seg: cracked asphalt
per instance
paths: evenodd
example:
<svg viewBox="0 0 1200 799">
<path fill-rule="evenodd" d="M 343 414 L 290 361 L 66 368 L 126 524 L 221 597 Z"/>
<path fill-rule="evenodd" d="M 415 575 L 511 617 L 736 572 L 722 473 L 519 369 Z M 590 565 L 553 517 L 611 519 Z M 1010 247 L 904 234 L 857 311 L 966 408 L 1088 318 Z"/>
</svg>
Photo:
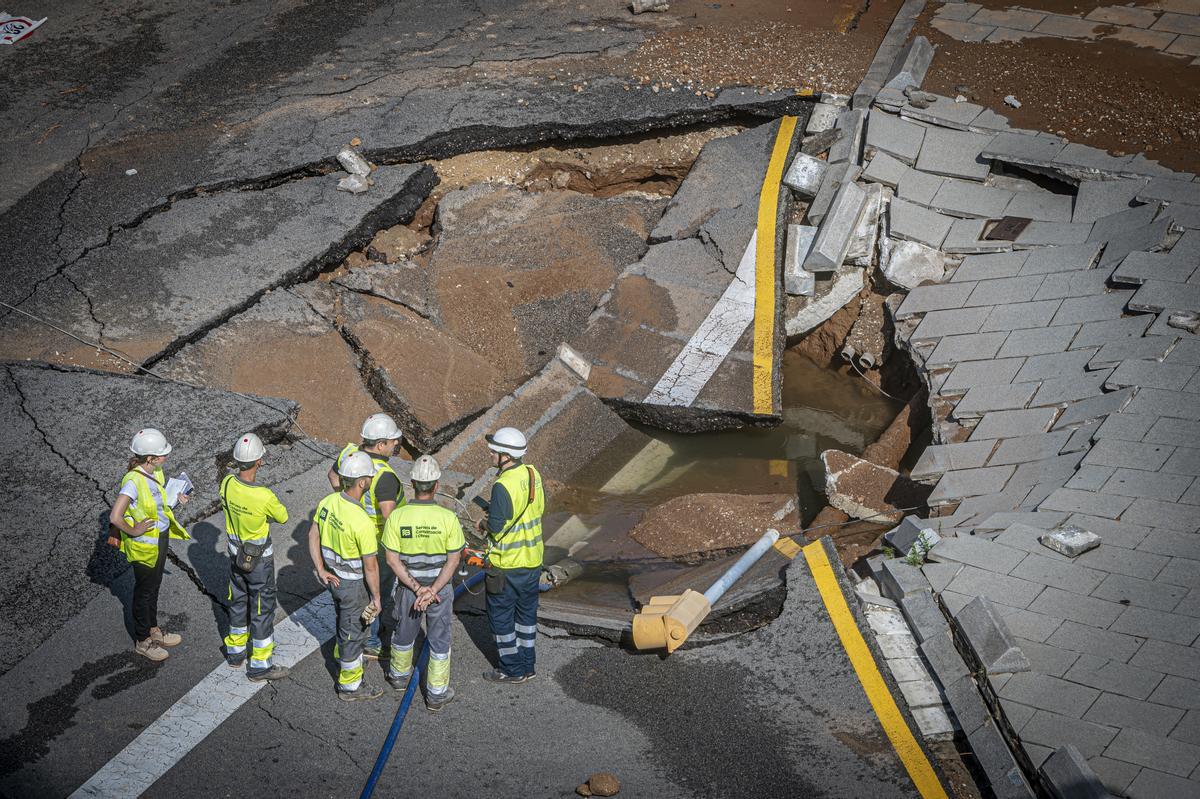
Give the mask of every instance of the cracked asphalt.
<svg viewBox="0 0 1200 799">
<path fill-rule="evenodd" d="M 633 17 L 620 2 L 451 0 L 433 5 L 354 0 L 210 5 L 120 0 L 104 4 L 33 1 L 16 11 L 49 20 L 35 35 L 0 54 L 7 84 L 0 110 L 0 233 L 8 246 L 0 267 L 0 301 L 121 353 L 118 359 L 10 309 L 0 307 L 0 507 L 14 523 L 0 532 L 10 554 L 0 565 L 0 694 L 0 796 L 69 796 L 220 664 L 226 570 L 215 491 L 232 433 L 252 428 L 269 443 L 266 479 L 292 511 L 293 523 L 274 533 L 281 611 L 292 615 L 317 595 L 303 544 L 308 515 L 324 491 L 329 446 L 308 438 L 296 422 L 303 397 L 267 398 L 221 390 L 177 356 L 264 317 L 285 328 L 302 324 L 280 300 L 303 301 L 304 324 L 324 322 L 334 339 L 329 374 L 353 391 L 352 415 L 390 397 L 338 304 L 324 308 L 309 281 L 365 247 L 377 230 L 413 221 L 438 179 L 421 161 L 480 151 L 694 130 L 701 125 L 757 126 L 808 106 L 795 87 L 757 90 L 727 76 L 704 91 L 650 83 L 616 67 L 665 30 L 686 30 L 688 2 L 673 16 Z M 616 772 L 627 795 L 889 797 L 915 794 L 851 673 L 804 565 L 786 569 L 788 621 L 661 660 L 582 639 L 541 637 L 538 681 L 508 693 L 479 679 L 495 652 L 475 598 L 461 603 L 455 627 L 454 681 L 462 699 L 436 717 L 416 703 L 382 782 L 384 794 L 565 796 L 595 770 Z M 333 696 L 330 643 L 300 661 L 291 679 L 258 692 L 150 785 L 144 796 L 242 796 L 252 781 L 274 795 L 341 796 L 357 794 L 396 709 L 396 696 L 367 706 L 340 704 Z M 131 434 L 151 418 L 177 445 L 167 471 L 186 468 L 199 488 L 184 516 L 194 539 L 172 551 L 160 605 L 165 623 L 187 640 L 159 667 L 131 655 L 127 612 L 133 576 L 101 540 Z M 378 168 L 371 191 L 358 198 L 333 191 L 336 151 L 354 138 Z M 540 295 L 523 305 L 529 331 L 576 319 Z M 197 387 L 122 374 L 156 364 Z M 443 430 L 447 436 L 476 416 L 474 409 Z M 536 365 L 529 354 L 505 380 Z M 418 333 L 432 322 L 413 313 Z M 264 341 L 283 360 L 295 355 Z"/>
</svg>

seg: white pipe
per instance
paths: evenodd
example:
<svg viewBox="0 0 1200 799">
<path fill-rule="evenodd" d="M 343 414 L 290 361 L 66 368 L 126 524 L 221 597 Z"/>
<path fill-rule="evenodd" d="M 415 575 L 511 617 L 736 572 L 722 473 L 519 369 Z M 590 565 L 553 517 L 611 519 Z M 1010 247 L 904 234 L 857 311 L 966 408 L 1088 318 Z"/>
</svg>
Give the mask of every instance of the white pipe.
<svg viewBox="0 0 1200 799">
<path fill-rule="evenodd" d="M 769 529 L 749 550 L 704 592 L 704 596 L 710 607 L 714 606 L 724 593 L 779 539 L 780 535 L 776 529 Z"/>
</svg>

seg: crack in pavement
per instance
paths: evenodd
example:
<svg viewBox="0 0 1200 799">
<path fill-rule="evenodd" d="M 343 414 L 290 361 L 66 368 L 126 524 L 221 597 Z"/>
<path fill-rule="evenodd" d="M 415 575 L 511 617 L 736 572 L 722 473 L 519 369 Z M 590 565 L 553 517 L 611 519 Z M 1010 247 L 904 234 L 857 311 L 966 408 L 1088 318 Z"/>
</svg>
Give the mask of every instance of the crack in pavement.
<svg viewBox="0 0 1200 799">
<path fill-rule="evenodd" d="M 266 716 L 277 723 L 280 727 L 296 733 L 300 733 L 315 740 L 324 747 L 331 743 L 351 761 L 360 772 L 365 772 L 366 769 L 356 756 L 335 738 L 329 738 L 306 728 L 295 725 L 285 717 L 275 714 L 264 697 L 256 703 Z M 279 697 L 279 687 L 274 683 L 268 683 L 266 688 L 270 695 L 270 702 L 275 702 Z"/>
</svg>

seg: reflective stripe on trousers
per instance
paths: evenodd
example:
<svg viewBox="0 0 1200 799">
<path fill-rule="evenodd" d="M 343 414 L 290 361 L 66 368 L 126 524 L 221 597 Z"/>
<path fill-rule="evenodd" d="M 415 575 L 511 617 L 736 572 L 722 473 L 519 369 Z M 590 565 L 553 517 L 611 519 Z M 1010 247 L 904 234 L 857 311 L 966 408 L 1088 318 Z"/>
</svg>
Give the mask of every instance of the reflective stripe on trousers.
<svg viewBox="0 0 1200 799">
<path fill-rule="evenodd" d="M 337 691 L 353 691 L 360 687 L 363 677 L 363 648 L 370 630 L 361 624 L 361 615 L 368 603 L 368 593 L 361 580 L 347 581 L 329 589 L 334 599 L 337 622 L 337 643 L 335 649 L 335 657 L 338 661 L 339 669 Z"/>
<path fill-rule="evenodd" d="M 398 587 L 393 613 L 394 627 L 392 637 L 391 660 L 389 664 L 389 674 L 394 678 L 401 678 L 412 672 L 413 647 L 424 620 L 430 653 L 430 658 L 425 669 L 425 680 L 427 692 L 438 696 L 448 688 L 450 677 L 450 655 L 452 636 L 454 594 L 452 586 L 446 585 L 438 593 L 438 601 L 424 611 L 415 611 L 416 594 L 406 587 Z"/>
<path fill-rule="evenodd" d="M 245 655 L 247 645 L 251 644 L 249 671 L 253 673 L 270 669 L 274 646 L 273 639 L 273 627 L 276 608 L 276 584 L 273 558 L 263 557 L 250 572 L 243 572 L 231 563 L 228 596 L 230 603 L 229 611 L 230 631 L 224 640 L 226 657 L 231 663 L 240 661 Z"/>
</svg>

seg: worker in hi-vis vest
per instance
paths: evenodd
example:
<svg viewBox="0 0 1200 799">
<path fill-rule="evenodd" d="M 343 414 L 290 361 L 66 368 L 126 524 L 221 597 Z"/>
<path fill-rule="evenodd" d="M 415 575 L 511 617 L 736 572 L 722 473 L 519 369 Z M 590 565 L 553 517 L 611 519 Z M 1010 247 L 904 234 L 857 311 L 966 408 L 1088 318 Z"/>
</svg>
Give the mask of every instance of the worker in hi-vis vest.
<svg viewBox="0 0 1200 799">
<path fill-rule="evenodd" d="M 260 438 L 252 432 L 241 435 L 232 450 L 238 474 L 225 475 L 220 486 L 220 500 L 224 511 L 230 564 L 229 599 L 229 630 L 224 639 L 225 656 L 230 667 L 239 668 L 249 660 L 247 675 L 251 681 L 277 680 L 287 676 L 290 670 L 273 664 L 273 626 L 276 607 L 276 580 L 269 526 L 271 522 L 282 524 L 288 521 L 288 512 L 271 489 L 254 484 L 265 454 L 265 448 Z"/>
<path fill-rule="evenodd" d="M 386 522 L 382 541 L 386 558 L 396 576 L 397 588 L 394 606 L 394 627 L 391 641 L 387 680 L 396 691 L 406 691 L 413 671 L 413 648 L 424 617 L 426 625 L 426 640 L 429 646 L 429 659 L 425 672 L 427 709 L 438 711 L 455 698 L 454 689 L 449 686 L 454 594 L 452 582 L 465 542 L 461 524 L 454 512 L 436 504 L 435 497 L 441 475 L 440 467 L 432 456 L 423 455 L 414 463 L 411 475 L 414 499 L 392 513 Z"/>
<path fill-rule="evenodd" d="M 400 479 L 389 462 L 402 440 L 402 432 L 391 417 L 383 413 L 376 413 L 367 418 L 361 427 L 361 440 L 359 444 L 348 443 L 340 452 L 328 475 L 332 487 L 336 492 L 340 487 L 338 465 L 350 454 L 361 451 L 369 454 L 376 467 L 376 472 L 361 501 L 362 506 L 375 523 L 377 538 L 381 538 L 386 519 L 394 509 L 404 505 L 406 501 Z M 364 654 L 368 659 L 378 659 L 382 649 L 380 626 L 390 608 L 386 606 L 378 619 L 372 623 Z M 392 576 L 385 563 L 380 562 L 380 581 L 385 603 L 390 606 L 392 591 Z"/>
<path fill-rule="evenodd" d="M 167 482 L 162 467 L 172 448 L 161 431 L 146 427 L 133 435 L 130 447 L 133 457 L 121 482 L 118 495 L 109 515 L 110 528 L 116 535 L 109 536 L 108 543 L 119 548 L 132 565 L 135 581 L 132 600 L 132 612 L 136 653 L 156 662 L 166 660 L 169 655 L 167 648 L 176 646 L 182 642 L 181 635 L 162 630 L 157 619 L 158 597 L 170 539 L 190 540 L 190 536 L 176 520 L 167 496 Z M 189 496 L 181 492 L 176 501 L 181 505 L 187 503 Z"/>
<path fill-rule="evenodd" d="M 486 588 L 487 613 L 498 651 L 499 667 L 483 674 L 485 680 L 500 683 L 522 683 L 535 676 L 535 646 L 540 575 L 543 558 L 542 523 L 545 501 L 542 478 L 535 468 L 521 462 L 527 450 L 527 439 L 517 428 L 505 427 L 485 437 L 492 454 L 492 464 L 500 470 L 492 489 L 487 518 L 479 521 L 479 530 L 488 537 Z"/>
<path fill-rule="evenodd" d="M 318 580 L 329 589 L 334 599 L 336 614 L 336 642 L 334 655 L 339 667 L 336 689 L 338 698 L 347 701 L 376 699 L 382 695 L 382 688 L 364 683 L 363 648 L 369 633 L 369 623 L 364 623 L 363 614 L 369 607 L 374 615 L 381 610 L 379 571 L 376 556 L 378 541 L 374 523 L 360 503 L 377 470 L 368 453 L 356 452 L 344 458 L 338 467 L 340 490 L 325 497 L 317 507 L 309 533 L 309 550 Z"/>
</svg>

